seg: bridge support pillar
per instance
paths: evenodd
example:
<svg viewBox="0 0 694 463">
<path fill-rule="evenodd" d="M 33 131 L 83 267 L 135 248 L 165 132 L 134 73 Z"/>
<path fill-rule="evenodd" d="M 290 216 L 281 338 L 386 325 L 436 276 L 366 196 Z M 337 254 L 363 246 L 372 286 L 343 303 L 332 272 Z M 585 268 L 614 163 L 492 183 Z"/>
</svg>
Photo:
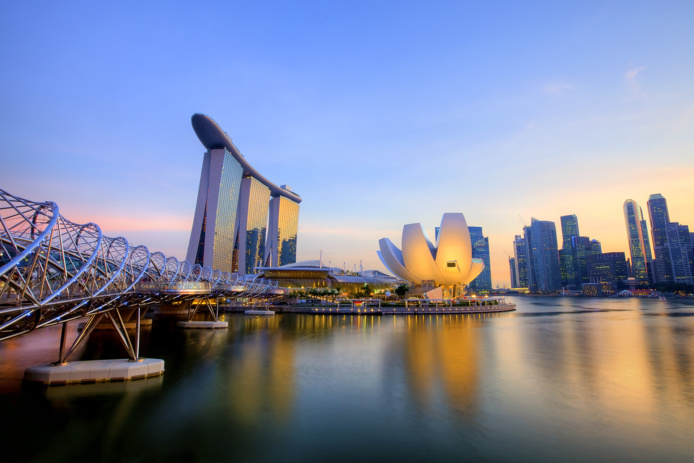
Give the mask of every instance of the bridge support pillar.
<svg viewBox="0 0 694 463">
<path fill-rule="evenodd" d="M 162 375 L 164 371 L 164 360 L 158 359 L 139 359 L 138 363 L 127 359 L 111 359 L 107 360 L 74 361 L 59 365 L 42 365 L 29 368 L 25 371 L 24 380 L 50 386 L 71 384 L 122 381 L 142 379 Z"/>
<path fill-rule="evenodd" d="M 201 300 L 198 300 L 198 304 L 191 303 L 187 321 L 182 321 L 177 323 L 177 326 L 184 328 L 203 329 L 228 329 L 228 322 L 224 321 L 219 321 L 219 314 L 218 299 L 207 297 Z M 193 318 L 201 306 L 205 306 L 213 317 L 212 321 L 193 320 Z M 211 301 L 214 300 L 214 308 Z"/>
<path fill-rule="evenodd" d="M 104 313 L 92 315 L 86 323 L 84 327 L 67 352 L 64 352 L 67 322 L 63 323 L 58 361 L 50 365 L 33 366 L 25 371 L 24 381 L 37 382 L 46 385 L 63 385 L 67 384 L 133 380 L 162 375 L 164 371 L 164 361 L 159 359 L 145 359 L 139 357 L 140 333 L 140 319 L 142 315 L 140 308 L 134 310 L 128 309 L 131 313 L 136 313 L 136 329 L 134 343 L 127 331 L 120 309 L 117 308 Z M 69 358 L 86 339 L 103 318 L 110 320 L 118 336 L 130 359 L 78 361 L 70 362 Z"/>
</svg>

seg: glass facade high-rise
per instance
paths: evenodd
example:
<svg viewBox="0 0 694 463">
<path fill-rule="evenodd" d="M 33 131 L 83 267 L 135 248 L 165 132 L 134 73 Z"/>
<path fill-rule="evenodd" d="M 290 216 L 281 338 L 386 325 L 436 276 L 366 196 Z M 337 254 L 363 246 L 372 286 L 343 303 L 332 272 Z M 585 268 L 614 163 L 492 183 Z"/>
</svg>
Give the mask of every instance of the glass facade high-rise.
<svg viewBox="0 0 694 463">
<path fill-rule="evenodd" d="M 292 263 L 296 261 L 296 253 L 298 226 L 299 204 L 285 197 L 277 196 L 271 198 L 270 205 L 269 227 L 268 239 L 265 251 L 265 266 L 275 267 Z"/>
<path fill-rule="evenodd" d="M 469 226 L 468 229 L 470 234 L 470 238 L 472 246 L 472 258 L 482 259 L 485 266 L 481 273 L 473 281 L 468 284 L 468 288 L 472 290 L 492 290 L 491 270 L 490 255 L 488 237 L 483 236 L 483 232 L 482 227 L 477 227 Z"/>
<path fill-rule="evenodd" d="M 563 244 L 562 249 L 563 271 L 562 279 L 569 285 L 579 287 L 582 282 L 581 277 L 578 260 L 578 251 L 575 246 L 577 244 L 575 239 L 580 236 L 579 231 L 578 223 L 576 215 L 567 215 L 560 217 L 561 223 Z"/>
<path fill-rule="evenodd" d="M 228 150 L 223 148 L 209 150 L 204 155 L 195 216 L 186 260 L 223 271 L 232 271 L 232 253 L 236 236 L 237 220 L 237 213 L 243 169 L 239 162 L 234 158 Z"/>
<path fill-rule="evenodd" d="M 255 268 L 263 265 L 270 198 L 270 192 L 269 188 L 253 177 L 246 177 L 242 179 L 241 192 L 241 203 L 239 209 L 239 229 L 245 236 L 245 240 L 237 240 L 238 246 L 239 264 L 238 262 L 239 271 L 248 274 L 256 273 Z"/>
<path fill-rule="evenodd" d="M 654 255 L 655 258 L 653 268 L 656 282 L 673 282 L 673 271 L 668 240 L 667 226 L 670 221 L 667 203 L 666 199 L 660 194 L 654 194 L 649 197 L 647 204 L 650 221 Z"/>
<path fill-rule="evenodd" d="M 516 268 L 517 286 L 515 287 L 524 288 L 528 288 L 528 271 L 527 252 L 525 239 L 520 235 L 516 235 L 514 241 L 514 260 Z"/>
<path fill-rule="evenodd" d="M 577 287 L 580 287 L 581 284 L 590 282 L 588 271 L 587 260 L 588 256 L 592 254 L 591 245 L 591 241 L 589 237 L 578 236 L 573 238 L 575 254 L 574 260 L 576 271 L 576 280 L 578 283 Z"/>
<path fill-rule="evenodd" d="M 674 283 L 694 284 L 694 279 L 692 273 L 692 245 L 690 237 L 689 227 L 675 222 L 671 222 L 667 224 L 667 235 L 673 274 Z"/>
<path fill-rule="evenodd" d="M 192 124 L 197 136 L 207 150 L 204 155 L 196 207 L 186 260 L 224 272 L 255 273 L 255 268 L 263 265 L 270 246 L 275 251 L 275 265 L 295 263 L 300 196 L 284 186 L 280 187 L 270 182 L 249 165 L 228 136 L 210 117 L 196 113 L 192 118 Z"/>
<path fill-rule="evenodd" d="M 600 242 L 584 236 L 580 236 L 578 223 L 576 215 L 561 216 L 562 234 L 562 242 L 563 246 L 560 252 L 560 265 L 562 278 L 562 282 L 568 289 L 580 289 L 582 284 L 590 282 L 587 260 L 590 256 L 602 253 Z"/>
<path fill-rule="evenodd" d="M 652 260 L 647 227 L 641 208 L 635 200 L 627 199 L 623 205 L 631 261 L 632 275 L 637 281 L 644 282 L 648 282 L 650 278 L 650 268 Z"/>
<path fill-rule="evenodd" d="M 524 226 L 523 231 L 523 241 L 525 244 L 525 249 L 527 276 L 527 287 L 530 292 L 536 292 L 538 287 L 537 286 L 535 275 L 535 264 L 532 249 L 533 246 L 532 241 L 533 240 L 531 226 Z"/>
<path fill-rule="evenodd" d="M 516 270 L 517 272 L 515 258 L 509 256 L 510 283 L 512 288 L 517 288 L 518 286 L 518 280 Z"/>
<path fill-rule="evenodd" d="M 529 257 L 530 290 L 541 292 L 555 292 L 561 290 L 561 279 L 556 230 L 556 226 L 554 222 L 548 221 L 542 221 L 532 218 L 529 230 L 529 239 L 526 233 L 526 239 Z"/>
<path fill-rule="evenodd" d="M 591 241 L 591 245 L 590 254 L 593 255 L 601 254 L 602 252 L 602 246 L 600 241 L 596 239 L 592 239 Z"/>
<path fill-rule="evenodd" d="M 590 279 L 592 283 L 609 282 L 617 285 L 627 279 L 627 264 L 624 252 L 614 252 L 612 253 L 602 253 L 591 256 L 588 260 L 588 270 Z"/>
</svg>

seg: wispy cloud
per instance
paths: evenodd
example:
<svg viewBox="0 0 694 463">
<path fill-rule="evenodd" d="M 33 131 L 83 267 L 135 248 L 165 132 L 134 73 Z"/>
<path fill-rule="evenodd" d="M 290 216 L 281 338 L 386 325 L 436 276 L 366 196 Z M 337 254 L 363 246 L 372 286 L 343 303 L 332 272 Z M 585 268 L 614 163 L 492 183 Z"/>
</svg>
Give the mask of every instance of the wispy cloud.
<svg viewBox="0 0 694 463">
<path fill-rule="evenodd" d="M 193 222 L 190 217 L 178 216 L 162 214 L 152 214 L 149 216 L 143 216 L 139 214 L 134 214 L 130 216 L 124 215 L 108 215 L 90 212 L 82 214 L 75 214 L 68 218 L 76 223 L 81 223 L 94 222 L 106 233 L 124 233 L 158 231 L 162 232 L 189 231 Z"/>
<path fill-rule="evenodd" d="M 632 94 L 636 95 L 641 93 L 641 87 L 637 79 L 639 74 L 647 68 L 642 66 L 643 67 L 639 67 L 630 69 L 625 73 L 624 78 L 627 87 Z"/>
<path fill-rule="evenodd" d="M 543 87 L 543 92 L 550 95 L 563 95 L 573 90 L 573 85 L 569 84 L 561 84 L 551 83 L 553 84 L 548 84 Z"/>
</svg>

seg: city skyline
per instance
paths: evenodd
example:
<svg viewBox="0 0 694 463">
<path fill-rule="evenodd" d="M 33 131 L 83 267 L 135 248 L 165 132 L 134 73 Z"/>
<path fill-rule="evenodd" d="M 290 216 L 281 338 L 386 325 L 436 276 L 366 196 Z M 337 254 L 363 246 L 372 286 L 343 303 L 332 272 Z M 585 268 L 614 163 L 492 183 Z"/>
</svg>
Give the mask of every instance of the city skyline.
<svg viewBox="0 0 694 463">
<path fill-rule="evenodd" d="M 694 226 L 694 88 L 694 65 L 687 58 L 694 43 L 690 22 L 694 9 L 692 3 L 618 2 L 598 6 L 579 3 L 493 6 L 447 3 L 430 7 L 417 3 L 297 3 L 290 5 L 139 5 L 136 12 L 124 5 L 5 5 L 0 31 L 7 46 L 0 50 L 5 69 L 0 114 L 1 186 L 13 194 L 39 201 L 54 200 L 71 221 L 98 223 L 106 233 L 184 259 L 190 235 L 203 150 L 190 128 L 189 117 L 196 112 L 210 114 L 228 132 L 250 163 L 266 176 L 289 184 L 303 195 L 296 260 L 322 259 L 338 267 L 383 269 L 376 255 L 379 237 L 399 240 L 401 223 L 421 222 L 431 236 L 442 213 L 464 211 L 469 223 L 483 228 L 489 243 L 493 286 L 509 284 L 508 259 L 514 238 L 532 218 L 559 223 L 559 217 L 574 214 L 579 218 L 581 235 L 601 241 L 603 252 L 628 252 L 622 204 L 629 197 L 644 207 L 651 194 L 662 194 L 668 201 L 671 221 Z M 200 36 L 209 17 L 229 18 L 236 31 Z M 26 34 L 27 23 L 38 32 Z"/>
<path fill-rule="evenodd" d="M 623 207 L 624 219 L 628 239 L 629 259 L 624 252 L 605 251 L 600 240 L 580 235 L 577 215 L 561 216 L 561 241 L 556 231 L 556 224 L 551 221 L 542 222 L 533 217 L 530 226 L 523 226 L 523 237 L 516 235 L 513 242 L 514 255 L 509 257 L 509 274 L 512 287 L 526 288 L 531 292 L 558 292 L 558 284 L 539 284 L 556 278 L 560 281 L 562 291 L 577 291 L 592 295 L 624 289 L 628 283 L 632 286 L 676 283 L 692 285 L 694 281 L 694 235 L 687 224 L 671 221 L 666 197 L 656 192 L 648 197 L 648 218 L 638 203 L 632 199 L 625 200 Z M 544 255 L 559 257 L 555 268 L 550 268 Z M 520 284 L 526 271 L 529 276 L 526 284 Z M 562 244 L 561 250 L 557 245 L 560 240 Z M 649 233 L 648 222 L 652 228 Z"/>
</svg>

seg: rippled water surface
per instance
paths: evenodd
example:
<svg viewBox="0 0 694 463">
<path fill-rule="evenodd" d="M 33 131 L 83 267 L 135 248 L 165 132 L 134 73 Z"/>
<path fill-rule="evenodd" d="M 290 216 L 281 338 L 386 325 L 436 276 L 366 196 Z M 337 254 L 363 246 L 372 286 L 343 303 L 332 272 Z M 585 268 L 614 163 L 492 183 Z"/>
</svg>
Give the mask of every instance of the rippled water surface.
<svg viewBox="0 0 694 463">
<path fill-rule="evenodd" d="M 441 315 L 400 317 L 280 315 L 265 318 L 228 314 L 229 331 L 185 331 L 158 320 L 143 335 L 142 355 L 166 360 L 164 377 L 131 382 L 40 388 L 21 386 L 24 368 L 56 360 L 60 330 L 58 326 L 0 343 L 0 403 L 3 420 L 0 461 L 256 462 L 388 461 L 694 461 L 694 307 L 691 301 L 526 297 L 512 299 L 519 306 L 517 312 L 491 315 Z M 111 333 L 94 333 L 80 355 L 82 359 L 124 357 Z M 71 337 L 76 336 L 76 326 L 70 325 Z"/>
</svg>

